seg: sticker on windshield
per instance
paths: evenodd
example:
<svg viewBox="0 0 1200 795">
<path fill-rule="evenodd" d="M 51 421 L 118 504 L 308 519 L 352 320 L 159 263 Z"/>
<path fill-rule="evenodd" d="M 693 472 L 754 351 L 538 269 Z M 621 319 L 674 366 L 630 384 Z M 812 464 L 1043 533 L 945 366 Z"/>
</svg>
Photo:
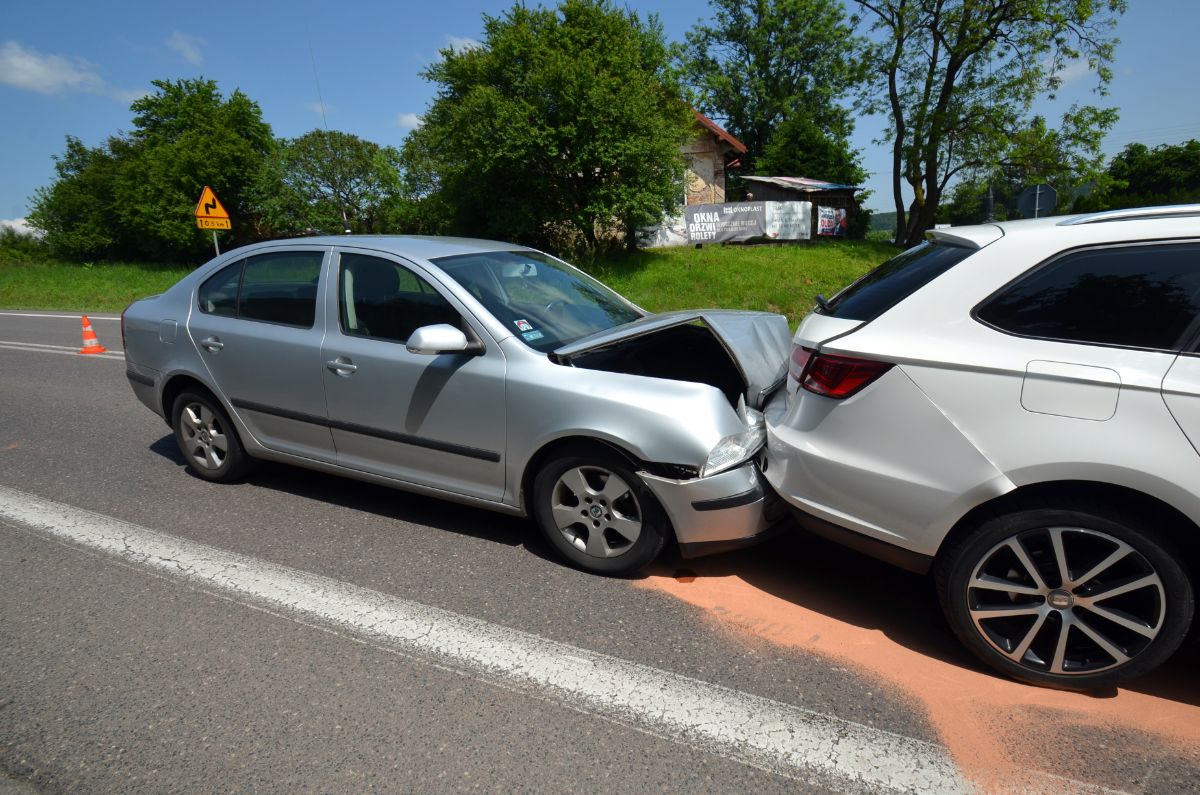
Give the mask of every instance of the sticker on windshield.
<svg viewBox="0 0 1200 795">
<path fill-rule="evenodd" d="M 530 342 L 541 339 L 545 336 L 541 331 L 527 331 L 521 335 L 525 341 Z"/>
<path fill-rule="evenodd" d="M 519 319 L 514 321 L 515 325 L 519 331 L 526 332 L 533 330 L 533 325 L 524 319 Z"/>
</svg>

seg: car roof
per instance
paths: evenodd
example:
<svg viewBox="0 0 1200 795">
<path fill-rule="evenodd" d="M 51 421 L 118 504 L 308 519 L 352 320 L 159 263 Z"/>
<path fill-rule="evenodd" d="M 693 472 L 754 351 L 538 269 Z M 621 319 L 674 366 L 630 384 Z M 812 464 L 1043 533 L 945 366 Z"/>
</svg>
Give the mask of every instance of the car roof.
<svg viewBox="0 0 1200 795">
<path fill-rule="evenodd" d="M 1196 234 L 1200 229 L 1200 204 L 1148 207 L 1063 216 L 1051 216 L 1035 219 L 1025 219 L 934 229 L 926 233 L 929 239 L 975 249 L 981 248 L 1003 237 L 1047 234 L 1063 240 L 1067 230 L 1075 230 L 1070 239 L 1092 236 L 1097 238 L 1124 237 L 1134 241 L 1156 233 L 1173 234 Z"/>
<path fill-rule="evenodd" d="M 257 249 L 290 245 L 299 246 L 338 246 L 367 248 L 403 256 L 430 259 L 449 256 L 500 251 L 531 250 L 526 247 L 515 244 L 489 240 L 456 237 L 391 235 L 324 235 L 308 237 L 291 238 L 260 242 L 237 249 L 238 254 L 252 254 Z"/>
</svg>

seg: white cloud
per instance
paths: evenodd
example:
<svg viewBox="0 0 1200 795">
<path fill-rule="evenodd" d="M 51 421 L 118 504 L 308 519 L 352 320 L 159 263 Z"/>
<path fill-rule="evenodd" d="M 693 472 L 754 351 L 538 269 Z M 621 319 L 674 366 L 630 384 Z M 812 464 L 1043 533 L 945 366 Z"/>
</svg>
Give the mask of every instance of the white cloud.
<svg viewBox="0 0 1200 795">
<path fill-rule="evenodd" d="M 46 94 L 56 94 L 68 90 L 79 90 L 102 93 L 104 89 L 104 81 L 97 75 L 93 66 L 83 59 L 49 54 L 44 54 L 13 41 L 6 41 L 0 47 L 0 82 L 18 88 Z"/>
<path fill-rule="evenodd" d="M 191 65 L 201 65 L 203 58 L 200 48 L 207 43 L 205 39 L 176 31 L 165 41 L 167 45 Z"/>
<path fill-rule="evenodd" d="M 408 130 L 415 129 L 421 127 L 423 123 L 422 117 L 415 113 L 408 112 L 397 115 L 396 123 L 400 128 Z"/>
<path fill-rule="evenodd" d="M 315 114 L 323 114 L 327 115 L 335 111 L 335 106 L 325 103 L 315 101 L 307 104 L 306 107 Z"/>
<path fill-rule="evenodd" d="M 448 35 L 446 38 L 446 43 L 448 48 L 456 52 L 460 52 L 471 49 L 475 49 L 483 47 L 483 43 L 473 38 Z"/>
<path fill-rule="evenodd" d="M 6 41 L 0 45 L 0 84 L 6 84 L 17 88 L 45 94 L 58 94 L 70 91 L 80 91 L 107 96 L 122 102 L 128 103 L 146 95 L 147 91 L 123 89 L 108 84 L 97 74 L 95 66 L 81 58 L 42 53 L 13 41 Z"/>
<path fill-rule="evenodd" d="M 1061 81 L 1062 86 L 1066 86 L 1086 77 L 1092 73 L 1091 67 L 1086 59 L 1078 59 L 1065 63 L 1055 74 Z"/>
<path fill-rule="evenodd" d="M 0 229 L 11 229 L 21 234 L 36 236 L 40 236 L 41 233 L 28 225 L 25 218 L 18 218 L 14 219 L 0 219 Z"/>
<path fill-rule="evenodd" d="M 125 103 L 131 103 L 142 98 L 150 95 L 150 91 L 143 89 L 121 89 L 113 87 L 109 87 L 103 92 L 113 98 Z"/>
</svg>

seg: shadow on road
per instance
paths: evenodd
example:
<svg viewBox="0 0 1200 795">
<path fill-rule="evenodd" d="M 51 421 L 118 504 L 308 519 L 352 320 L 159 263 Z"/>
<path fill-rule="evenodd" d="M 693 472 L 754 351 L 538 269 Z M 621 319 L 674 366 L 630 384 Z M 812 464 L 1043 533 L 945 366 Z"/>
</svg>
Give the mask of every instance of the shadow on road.
<svg viewBox="0 0 1200 795">
<path fill-rule="evenodd" d="M 715 557 L 690 560 L 669 559 L 657 564 L 651 573 L 676 579 L 736 576 L 765 593 L 840 622 L 883 633 L 890 640 L 924 656 L 994 677 L 999 676 L 976 660 L 954 636 L 942 614 L 931 578 L 909 573 L 793 527 L 774 540 L 754 548 Z M 1153 673 L 1125 685 L 1126 689 L 1193 706 L 1200 706 L 1200 684 L 1193 673 L 1200 668 L 1200 628 L 1194 627 L 1191 639 L 1173 658 Z M 1097 698 L 1111 697 L 1113 691 L 1090 693 Z"/>
<path fill-rule="evenodd" d="M 365 512 L 387 519 L 423 525 L 509 546 L 523 546 L 531 553 L 541 558 L 558 562 L 531 522 L 525 519 L 374 484 L 268 461 L 259 461 L 244 480 L 243 484 L 287 493 L 353 510 Z M 180 452 L 172 434 L 167 434 L 150 445 L 150 450 L 180 467 L 186 467 L 186 461 Z M 198 478 L 189 467 L 186 472 L 192 477 Z"/>
</svg>

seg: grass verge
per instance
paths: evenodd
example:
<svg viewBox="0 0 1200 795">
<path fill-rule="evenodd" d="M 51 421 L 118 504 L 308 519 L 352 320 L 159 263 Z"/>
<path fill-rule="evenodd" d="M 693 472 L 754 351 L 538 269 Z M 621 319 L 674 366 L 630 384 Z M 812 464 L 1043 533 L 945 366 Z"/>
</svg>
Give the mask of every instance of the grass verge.
<svg viewBox="0 0 1200 795">
<path fill-rule="evenodd" d="M 831 295 L 878 264 L 899 253 L 891 244 L 871 241 L 818 241 L 809 244 L 789 245 L 687 247 L 648 250 L 597 260 L 587 268 L 595 276 L 650 311 L 715 307 L 776 312 L 787 316 L 792 327 L 813 308 L 816 294 Z"/>
<path fill-rule="evenodd" d="M 0 261 L 0 308 L 17 309 L 66 310 L 76 312 L 121 312 L 132 300 L 162 292 L 189 272 L 191 268 L 137 263 L 107 263 L 88 265 L 50 260 L 30 261 Z"/>
<path fill-rule="evenodd" d="M 811 309 L 818 292 L 829 296 L 877 264 L 898 253 L 890 244 L 868 241 L 816 241 L 810 244 L 792 245 L 682 247 L 616 254 L 584 264 L 589 272 L 645 308 L 654 311 L 714 307 L 771 311 L 786 315 L 793 326 Z M 62 310 L 82 312 L 118 312 L 137 298 L 161 292 L 191 271 L 189 267 L 133 263 L 76 264 L 10 250 L 0 252 L 0 308 Z"/>
</svg>

